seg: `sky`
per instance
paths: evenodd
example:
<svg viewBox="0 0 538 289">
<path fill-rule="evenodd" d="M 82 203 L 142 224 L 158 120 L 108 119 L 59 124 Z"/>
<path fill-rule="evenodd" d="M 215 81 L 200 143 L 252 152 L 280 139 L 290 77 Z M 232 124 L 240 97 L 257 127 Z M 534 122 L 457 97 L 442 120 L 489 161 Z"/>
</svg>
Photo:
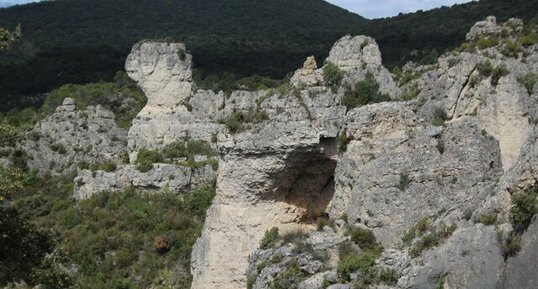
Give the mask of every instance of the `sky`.
<svg viewBox="0 0 538 289">
<path fill-rule="evenodd" d="M 419 10 L 427 10 L 443 6 L 450 6 L 471 1 L 467 0 L 326 0 L 326 1 L 367 18 L 377 18 L 394 16 L 400 13 L 407 13 Z"/>
<path fill-rule="evenodd" d="M 416 11 L 421 9 L 423 10 L 427 10 L 438 7 L 445 6 L 449 6 L 460 3 L 470 2 L 470 0 L 326 0 L 326 1 L 346 9 L 367 18 L 378 18 L 398 15 L 400 13 L 407 13 Z M 0 0 L 0 7 L 17 4 L 40 1 L 38 0 Z"/>
</svg>

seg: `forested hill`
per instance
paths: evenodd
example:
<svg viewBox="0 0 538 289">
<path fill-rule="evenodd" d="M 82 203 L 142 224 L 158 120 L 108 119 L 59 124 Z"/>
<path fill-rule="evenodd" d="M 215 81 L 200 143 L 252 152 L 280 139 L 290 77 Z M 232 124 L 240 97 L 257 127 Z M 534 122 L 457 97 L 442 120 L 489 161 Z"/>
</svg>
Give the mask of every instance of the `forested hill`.
<svg viewBox="0 0 538 289">
<path fill-rule="evenodd" d="M 56 0 L 0 9 L 0 26 L 12 29 L 18 22 L 22 25 L 23 37 L 11 50 L 0 55 L 0 112 L 27 100 L 20 96 L 31 96 L 48 91 L 65 83 L 84 83 L 112 79 L 116 71 L 121 70 L 126 56 L 133 44 L 141 39 L 172 39 L 185 42 L 195 58 L 195 65 L 203 75 L 230 72 L 239 76 L 258 74 L 280 79 L 300 65 L 306 56 L 313 54 L 320 60 L 326 55 L 334 41 L 346 34 L 366 34 L 378 39 L 387 65 L 402 64 L 412 50 L 418 49 L 426 51 L 417 55 L 435 56 L 435 51 L 429 55 L 434 47 L 439 53 L 461 42 L 472 24 L 490 14 L 497 15 L 500 20 L 515 16 L 528 20 L 538 12 L 538 0 L 493 0 L 476 2 L 379 20 L 368 20 L 321 0 L 267 0 L 263 1 L 245 0 Z"/>
</svg>

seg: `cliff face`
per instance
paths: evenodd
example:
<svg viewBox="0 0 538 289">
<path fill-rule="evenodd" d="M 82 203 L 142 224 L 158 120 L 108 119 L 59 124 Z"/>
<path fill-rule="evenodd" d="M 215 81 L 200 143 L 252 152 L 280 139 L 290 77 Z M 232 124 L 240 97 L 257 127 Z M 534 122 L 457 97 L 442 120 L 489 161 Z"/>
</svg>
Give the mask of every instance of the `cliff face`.
<svg viewBox="0 0 538 289">
<path fill-rule="evenodd" d="M 96 131 L 119 142 L 97 141 L 93 133 L 94 125 L 74 131 L 82 139 L 89 138 L 101 155 L 95 162 L 129 154 L 130 164 L 121 164 L 115 172 L 81 170 L 76 179 L 75 198 L 87 198 L 101 190 L 115 190 L 131 186 L 154 191 L 169 189 L 178 193 L 217 178 L 217 194 L 208 212 L 203 231 L 192 251 L 192 289 L 214 289 L 262 288 L 328 288 L 350 288 L 359 284 L 373 288 L 536 288 L 538 264 L 535 252 L 538 232 L 536 219 L 525 231 L 514 225 L 512 197 L 520 191 L 535 191 L 538 184 L 537 102 L 538 46 L 533 44 L 509 52 L 505 43 L 445 54 L 436 64 L 423 66 L 408 65 L 399 79 L 382 66 L 380 51 L 374 39 L 363 36 L 346 36 L 335 44 L 322 68 L 310 57 L 293 76 L 289 84 L 280 88 L 254 92 L 236 91 L 232 95 L 192 89 L 192 59 L 182 44 L 147 42 L 135 45 L 126 63 L 126 70 L 145 92 L 149 102 L 126 132 L 103 120 L 111 116 L 99 108 L 88 108 L 87 117 L 111 126 Z M 202 141 L 218 152 L 218 172 L 204 161 L 214 158 L 212 154 L 192 156 L 197 165 L 188 167 L 183 161 L 154 165 L 150 171 L 142 172 L 137 169 L 137 157 L 142 150 L 161 150 L 174 142 Z M 50 141 L 63 141 L 68 138 L 57 127 L 65 123 L 67 128 L 79 122 L 81 114 L 68 99 L 53 115 L 35 128 Z M 514 18 L 502 26 L 490 18 L 474 26 L 467 38 L 472 44 L 487 36 L 516 41 L 523 24 Z M 343 273 L 339 264 L 346 255 L 368 253 L 376 252 L 368 270 L 359 266 Z M 258 250 L 267 231 L 275 227 L 287 238 Z M 356 240 L 352 230 L 371 231 L 377 242 L 373 249 Z M 51 161 L 49 154 L 37 153 L 30 164 L 41 168 Z M 521 251 L 513 257 L 508 248 L 516 237 Z M 92 155 L 69 151 L 66 157 L 87 159 Z M 28 151 L 45 146 L 36 140 L 26 145 Z M 535 201 L 537 195 L 530 195 L 529 202 Z"/>
</svg>

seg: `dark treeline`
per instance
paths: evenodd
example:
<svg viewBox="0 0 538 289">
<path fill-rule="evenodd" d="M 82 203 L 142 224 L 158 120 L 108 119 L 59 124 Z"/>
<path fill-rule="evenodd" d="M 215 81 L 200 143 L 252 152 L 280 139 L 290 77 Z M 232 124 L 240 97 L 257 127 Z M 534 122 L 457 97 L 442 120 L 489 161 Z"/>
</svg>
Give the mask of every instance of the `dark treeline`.
<svg viewBox="0 0 538 289">
<path fill-rule="evenodd" d="M 45 93 L 66 83 L 87 83 L 101 80 L 110 81 L 118 70 L 122 70 L 125 58 L 133 44 L 142 39 L 164 39 L 185 42 L 194 57 L 198 79 L 213 79 L 234 74 L 234 79 L 255 74 L 279 79 L 297 68 L 308 55 L 315 55 L 319 61 L 324 58 L 336 40 L 346 34 L 367 34 L 377 39 L 383 52 L 385 64 L 389 66 L 400 65 L 411 59 L 415 60 L 425 56 L 431 58 L 463 41 L 465 34 L 473 23 L 490 15 L 496 15 L 501 21 L 514 16 L 527 20 L 535 16 L 538 9 L 538 0 L 486 0 L 383 19 L 369 20 L 320 0 L 276 0 L 258 1 L 236 0 L 217 1 L 209 0 L 56 0 L 0 9 L 0 26 L 13 29 L 20 22 L 24 35 L 10 51 L 0 54 L 0 111 L 25 105 L 26 97 Z"/>
</svg>

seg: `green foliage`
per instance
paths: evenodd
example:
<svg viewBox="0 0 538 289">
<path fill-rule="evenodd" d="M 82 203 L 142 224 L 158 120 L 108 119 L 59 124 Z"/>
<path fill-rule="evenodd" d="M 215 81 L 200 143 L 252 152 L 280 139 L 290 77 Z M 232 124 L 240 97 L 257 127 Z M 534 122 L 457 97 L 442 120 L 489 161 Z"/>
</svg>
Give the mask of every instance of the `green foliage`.
<svg viewBox="0 0 538 289">
<path fill-rule="evenodd" d="M 533 73 L 529 73 L 524 76 L 520 78 L 518 78 L 518 81 L 524 85 L 529 95 L 532 95 L 534 88 L 535 85 L 538 81 L 538 74 Z"/>
<path fill-rule="evenodd" d="M 403 100 L 408 101 L 414 99 L 419 95 L 421 91 L 418 86 L 418 83 L 415 83 L 409 87 L 405 90 L 404 91 L 402 95 Z"/>
<path fill-rule="evenodd" d="M 348 141 L 347 134 L 344 132 L 342 132 L 338 137 L 339 150 L 343 152 L 345 152 L 347 149 L 347 145 Z"/>
<path fill-rule="evenodd" d="M 519 191 L 515 192 L 512 196 L 512 207 L 510 211 L 510 220 L 514 229 L 518 232 L 522 232 L 526 230 L 532 221 L 533 217 L 538 211 L 538 192 L 536 188 L 531 188 L 524 191 Z"/>
<path fill-rule="evenodd" d="M 236 112 L 229 116 L 223 119 L 219 120 L 219 123 L 226 125 L 226 126 L 231 133 L 238 133 L 247 130 L 251 125 L 263 122 L 270 118 L 264 110 L 251 110 L 247 112 L 241 112 L 243 111 Z"/>
<path fill-rule="evenodd" d="M 266 249 L 271 248 L 277 245 L 277 244 L 281 239 L 280 235 L 279 234 L 279 229 L 276 227 L 274 227 L 269 230 L 265 232 L 264 236 L 260 242 L 260 249 Z"/>
<path fill-rule="evenodd" d="M 497 45 L 497 39 L 496 39 L 492 37 L 482 37 L 480 38 L 479 38 L 476 44 L 476 46 L 480 49 L 484 49 L 492 47 Z"/>
<path fill-rule="evenodd" d="M 439 276 L 435 285 L 434 289 L 444 289 L 444 285 L 446 281 L 446 275 L 441 275 L 443 276 Z"/>
<path fill-rule="evenodd" d="M 367 229 L 357 228 L 351 227 L 348 232 L 350 236 L 352 241 L 356 244 L 363 250 L 371 253 L 374 255 L 381 253 L 382 247 L 377 241 L 372 231 Z"/>
<path fill-rule="evenodd" d="M 159 163 L 163 162 L 163 157 L 160 152 L 145 149 L 141 149 L 138 153 L 136 158 L 135 163 L 137 169 L 142 172 L 146 172 L 152 169 L 154 163 Z"/>
<path fill-rule="evenodd" d="M 502 244 L 503 255 L 507 257 L 512 257 L 516 255 L 521 249 L 521 237 L 518 235 L 512 235 L 508 237 L 508 239 Z"/>
<path fill-rule="evenodd" d="M 11 282 L 24 280 L 33 284 L 37 281 L 29 275 L 39 268 L 44 261 L 46 254 L 52 252 L 53 248 L 52 238 L 43 232 L 37 229 L 35 225 L 27 222 L 16 208 L 4 201 L 0 201 L 0 241 L 0 286 L 4 286 Z"/>
<path fill-rule="evenodd" d="M 10 32 L 10 31 L 2 27 L 0 27 L 0 51 L 5 50 L 10 48 L 12 44 L 22 36 L 21 27 L 19 23 L 16 28 L 14 32 Z"/>
<path fill-rule="evenodd" d="M 477 223 L 481 223 L 488 226 L 491 225 L 493 225 L 497 223 L 497 214 L 495 213 L 486 213 L 480 215 L 477 221 Z"/>
<path fill-rule="evenodd" d="M 430 225 L 431 223 L 430 218 L 426 217 L 422 217 L 424 218 L 419 219 L 413 227 L 408 230 L 404 232 L 404 236 L 402 237 L 402 241 L 407 244 L 409 243 L 417 236 L 423 235 L 426 231 L 430 229 Z"/>
<path fill-rule="evenodd" d="M 438 126 L 443 126 L 448 117 L 444 109 L 440 107 L 436 107 L 438 108 L 435 108 L 430 119 L 430 121 L 433 125 Z"/>
<path fill-rule="evenodd" d="M 90 166 L 84 162 L 79 164 L 79 168 L 83 169 L 85 168 L 89 168 L 93 171 L 102 170 L 108 172 L 112 172 L 116 171 L 117 167 L 116 163 L 112 162 L 107 162 L 99 164 L 93 164 Z"/>
<path fill-rule="evenodd" d="M 325 217 L 318 217 L 316 221 L 317 229 L 318 231 L 322 231 L 325 227 L 330 225 L 331 223 L 329 219 Z"/>
<path fill-rule="evenodd" d="M 191 249 L 202 230 L 206 211 L 214 195 L 215 190 L 213 186 L 201 187 L 190 192 L 183 197 L 164 192 L 157 194 L 143 194 L 130 189 L 120 192 L 103 192 L 90 199 L 75 203 L 71 197 L 73 186 L 73 175 L 62 178 L 50 177 L 38 178 L 28 181 L 19 191 L 13 203 L 23 217 L 31 220 L 33 224 L 50 232 L 57 237 L 54 252 L 63 257 L 53 262 L 45 262 L 31 275 L 40 278 L 36 282 L 50 285 L 46 288 L 149 288 L 155 282 L 164 282 L 178 288 L 189 288 L 191 277 L 189 273 Z M 72 263 L 79 269 L 69 274 L 73 277 L 69 280 L 54 268 L 60 265 L 70 267 Z M 73 282 L 73 286 L 67 286 L 68 282 Z M 23 255 L 19 250 L 18 258 Z"/>
<path fill-rule="evenodd" d="M 359 271 L 364 273 L 368 273 L 372 270 L 375 263 L 375 258 L 372 254 L 366 253 L 359 254 L 349 254 L 339 261 L 337 265 L 337 274 L 340 280 L 344 282 L 350 282 L 350 274 Z"/>
<path fill-rule="evenodd" d="M 50 146 L 49 146 L 51 150 L 59 154 L 66 154 L 67 152 L 67 151 L 64 145 L 60 143 L 52 143 L 54 144 L 50 144 Z"/>
<path fill-rule="evenodd" d="M 368 72 L 364 80 L 362 81 L 358 81 L 353 88 L 349 87 L 346 90 L 342 99 L 342 104 L 346 106 L 349 110 L 359 106 L 375 103 L 389 101 L 392 99 L 386 94 L 379 92 L 379 85 L 375 79 L 372 73 Z"/>
<path fill-rule="evenodd" d="M 336 92 L 342 81 L 344 74 L 344 73 L 339 67 L 334 64 L 330 62 L 327 62 L 323 67 L 323 76 L 325 84 L 331 88 L 333 92 Z"/>
<path fill-rule="evenodd" d="M 300 282 L 304 279 L 305 275 L 299 267 L 296 261 L 294 262 L 290 262 L 287 266 L 285 270 L 277 275 L 268 286 L 272 289 L 297 289 Z"/>
<path fill-rule="evenodd" d="M 363 34 L 372 36 L 380 45 L 386 66 L 402 65 L 411 60 L 417 62 L 430 62 L 435 56 L 432 51 L 444 52 L 465 39 L 465 35 L 473 24 L 489 15 L 496 15 L 499 22 L 512 17 L 519 17 L 526 21 L 536 15 L 536 0 L 491 1 L 480 1 L 436 9 L 432 11 L 403 14 L 389 18 L 368 20 L 321 1 L 292 0 L 287 2 L 271 1 L 249 1 L 239 0 L 219 1 L 209 10 L 195 0 L 173 1 L 153 1 L 149 0 L 125 1 L 94 0 L 90 8 L 84 0 L 70 1 L 44 1 L 40 3 L 0 10 L 0 26 L 11 28 L 19 23 L 23 24 L 25 35 L 0 57 L 0 76 L 0 108 L 7 109 L 28 104 L 22 96 L 31 96 L 49 91 L 67 83 L 81 83 L 96 82 L 100 80 L 111 81 L 116 71 L 121 69 L 133 43 L 145 38 L 170 38 L 183 41 L 194 56 L 197 67 L 207 75 L 222 75 L 227 71 L 240 77 L 255 74 L 281 79 L 289 72 L 297 68 L 307 55 L 315 55 L 318 60 L 324 58 L 336 40 L 346 34 Z M 289 19 L 297 19 L 291 31 Z M 205 81 L 210 84 L 220 82 L 217 76 L 216 81 Z M 74 15 L 78 15 L 77 22 L 70 19 Z"/>
<path fill-rule="evenodd" d="M 67 97 L 74 98 L 77 106 L 81 111 L 88 106 L 100 105 L 114 113 L 117 124 L 121 127 L 126 129 L 130 127 L 132 120 L 144 106 L 147 100 L 143 93 L 138 87 L 135 82 L 122 72 L 118 72 L 115 76 L 113 82 L 101 82 L 82 85 L 67 84 L 49 93 L 42 106 L 41 111 L 46 114 L 54 112 L 55 108 L 62 104 L 63 100 Z"/>
<path fill-rule="evenodd" d="M 379 277 L 380 281 L 390 286 L 392 286 L 396 285 L 398 281 L 398 277 L 396 271 L 393 269 L 388 268 L 384 268 L 379 271 Z"/>
<path fill-rule="evenodd" d="M 492 76 L 491 77 L 491 84 L 496 86 L 500 78 L 508 73 L 508 70 L 502 65 L 493 66 L 489 60 L 486 61 L 479 64 L 478 64 L 477 68 L 482 75 L 486 77 Z"/>
<path fill-rule="evenodd" d="M 507 40 L 509 41 L 506 41 L 501 51 L 502 54 L 508 57 L 518 58 L 520 52 L 522 52 L 521 46 L 517 41 L 513 41 Z"/>
<path fill-rule="evenodd" d="M 407 172 L 404 171 L 400 173 L 400 177 L 398 187 L 401 191 L 406 191 L 408 188 L 411 182 L 411 181 Z"/>
</svg>

